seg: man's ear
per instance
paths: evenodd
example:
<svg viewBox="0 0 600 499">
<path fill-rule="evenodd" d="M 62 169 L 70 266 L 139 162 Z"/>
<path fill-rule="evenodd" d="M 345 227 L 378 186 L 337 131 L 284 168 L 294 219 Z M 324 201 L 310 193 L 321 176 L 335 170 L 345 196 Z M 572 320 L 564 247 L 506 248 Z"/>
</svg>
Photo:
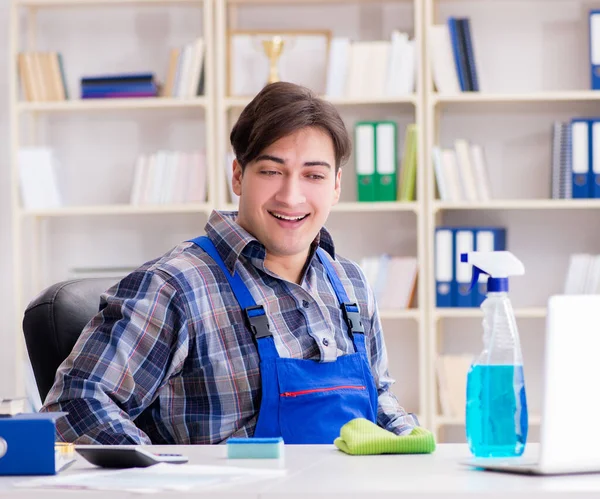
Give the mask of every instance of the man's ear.
<svg viewBox="0 0 600 499">
<path fill-rule="evenodd" d="M 232 185 L 233 191 L 237 196 L 241 196 L 242 186 L 242 180 L 243 172 L 242 168 L 237 159 L 234 159 L 232 166 L 233 171 L 232 178 Z"/>
<path fill-rule="evenodd" d="M 336 174 L 335 179 L 335 187 L 333 203 L 334 205 L 338 203 L 340 198 L 341 192 L 342 170 L 343 169 L 339 168 Z"/>
</svg>

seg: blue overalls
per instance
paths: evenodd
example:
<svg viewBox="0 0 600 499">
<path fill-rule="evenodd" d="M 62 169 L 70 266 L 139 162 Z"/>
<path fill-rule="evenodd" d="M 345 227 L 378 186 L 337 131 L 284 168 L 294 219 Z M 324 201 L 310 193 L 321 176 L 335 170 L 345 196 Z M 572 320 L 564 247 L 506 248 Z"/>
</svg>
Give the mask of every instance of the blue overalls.
<svg viewBox="0 0 600 499">
<path fill-rule="evenodd" d="M 356 352 L 341 356 L 332 362 L 321 362 L 303 359 L 281 358 L 278 354 L 263 306 L 257 305 L 237 272 L 233 277 L 225 266 L 212 241 L 206 235 L 191 240 L 204 250 L 221 267 L 239 303 L 248 326 L 254 336 L 260 358 L 260 368 L 262 383 L 262 398 L 254 437 L 283 437 L 285 444 L 332 444 L 344 424 L 355 418 L 364 418 L 376 423 L 378 401 L 377 392 L 370 368 L 358 306 L 350 303 L 339 278 L 323 250 L 318 247 L 317 254 L 335 291 Z"/>
</svg>

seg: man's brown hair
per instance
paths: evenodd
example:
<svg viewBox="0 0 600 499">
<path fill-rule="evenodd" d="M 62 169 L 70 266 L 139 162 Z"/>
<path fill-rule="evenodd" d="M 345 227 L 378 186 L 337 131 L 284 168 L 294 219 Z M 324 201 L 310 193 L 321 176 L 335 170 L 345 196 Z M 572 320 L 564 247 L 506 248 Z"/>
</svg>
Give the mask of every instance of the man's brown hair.
<svg viewBox="0 0 600 499">
<path fill-rule="evenodd" d="M 308 88 L 288 82 L 277 82 L 265 86 L 243 110 L 230 135 L 230 141 L 235 155 L 243 170 L 247 164 L 257 158 L 264 149 L 278 140 L 306 127 L 317 127 L 327 133 L 332 139 L 335 153 L 336 171 L 347 161 L 351 151 L 352 143 L 344 123 L 335 107 L 330 103 L 318 97 Z"/>
</svg>

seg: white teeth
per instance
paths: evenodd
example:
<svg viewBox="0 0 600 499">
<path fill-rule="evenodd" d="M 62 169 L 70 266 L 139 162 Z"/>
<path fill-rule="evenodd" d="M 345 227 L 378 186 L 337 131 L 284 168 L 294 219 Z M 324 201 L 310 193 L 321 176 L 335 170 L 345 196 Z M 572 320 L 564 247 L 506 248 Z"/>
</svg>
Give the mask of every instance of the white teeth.
<svg viewBox="0 0 600 499">
<path fill-rule="evenodd" d="M 305 218 L 306 215 L 304 215 L 297 217 L 289 217 L 272 212 L 270 212 L 271 214 L 277 218 L 282 220 L 293 221 L 298 221 L 304 218 Z"/>
</svg>

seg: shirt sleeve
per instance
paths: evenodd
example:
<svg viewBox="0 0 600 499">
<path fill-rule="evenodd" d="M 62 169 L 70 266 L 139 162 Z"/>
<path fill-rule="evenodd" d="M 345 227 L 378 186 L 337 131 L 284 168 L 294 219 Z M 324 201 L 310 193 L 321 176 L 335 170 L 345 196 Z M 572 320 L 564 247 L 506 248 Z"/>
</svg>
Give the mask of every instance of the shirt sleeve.
<svg viewBox="0 0 600 499">
<path fill-rule="evenodd" d="M 159 388 L 181 369 L 188 352 L 188 339 L 185 307 L 179 294 L 168 279 L 157 273 L 140 271 L 130 274 L 101 297 L 99 312 L 84 329 L 71 353 L 58 369 L 54 384 L 47 396 L 42 410 L 47 412 L 62 411 L 68 412 L 68 416 L 56 419 L 57 438 L 68 442 L 112 445 L 117 444 L 151 444 L 150 438 L 134 424 L 135 420 L 157 395 Z"/>
<path fill-rule="evenodd" d="M 387 352 L 380 319 L 373 291 L 364 279 L 368 295 L 368 309 L 370 329 L 368 333 L 369 338 L 371 367 L 373 376 L 378 393 L 378 407 L 377 422 L 379 426 L 399 435 L 409 434 L 419 423 L 417 418 L 414 414 L 406 412 L 390 389 L 395 380 L 389 375 Z"/>
</svg>

